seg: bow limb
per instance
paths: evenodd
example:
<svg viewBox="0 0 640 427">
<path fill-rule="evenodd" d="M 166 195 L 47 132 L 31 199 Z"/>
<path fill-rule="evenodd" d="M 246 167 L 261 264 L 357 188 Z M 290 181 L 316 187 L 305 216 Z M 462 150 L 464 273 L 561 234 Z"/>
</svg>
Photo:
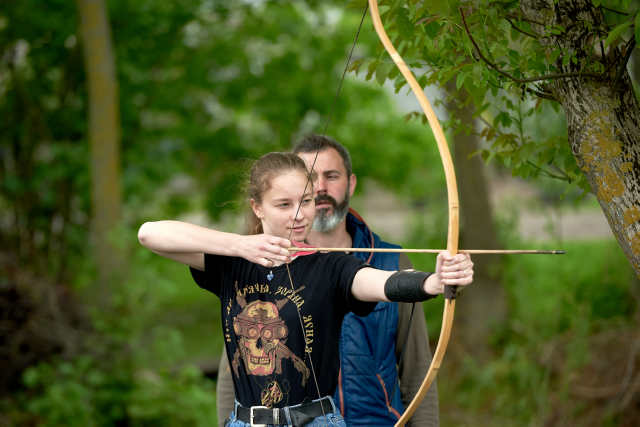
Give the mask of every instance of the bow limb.
<svg viewBox="0 0 640 427">
<path fill-rule="evenodd" d="M 448 227 L 447 250 L 453 255 L 457 254 L 458 246 L 459 224 L 459 202 L 455 172 L 452 159 L 448 145 L 440 124 L 431 105 L 425 95 L 423 90 L 410 70 L 391 42 L 383 27 L 378 8 L 377 0 L 368 0 L 370 10 L 374 26 L 380 40 L 414 93 L 426 117 L 435 137 L 445 173 L 448 196 Z M 446 287 L 445 292 L 445 298 L 442 327 L 438 343 L 431 364 L 418 392 L 396 424 L 396 426 L 404 426 L 424 398 L 438 372 L 448 344 L 453 322 L 455 310 L 455 287 Z"/>
</svg>

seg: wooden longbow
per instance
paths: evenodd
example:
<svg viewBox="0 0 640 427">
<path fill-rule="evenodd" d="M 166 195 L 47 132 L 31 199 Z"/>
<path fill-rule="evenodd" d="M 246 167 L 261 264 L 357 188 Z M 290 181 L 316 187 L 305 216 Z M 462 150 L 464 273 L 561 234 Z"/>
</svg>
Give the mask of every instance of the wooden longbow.
<svg viewBox="0 0 640 427">
<path fill-rule="evenodd" d="M 458 251 L 459 229 L 459 201 L 455 171 L 450 151 L 445 136 L 438 119 L 430 103 L 424 94 L 423 89 L 391 42 L 383 26 L 379 12 L 377 0 L 368 0 L 370 12 L 376 32 L 384 47 L 406 80 L 417 99 L 426 117 L 435 137 L 443 166 L 445 174 L 448 198 L 448 233 L 446 249 L 450 254 L 455 255 Z M 454 319 L 456 290 L 454 286 L 446 286 L 444 294 L 444 306 L 442 326 L 439 339 L 428 371 L 417 393 L 395 425 L 403 427 L 413 414 L 426 395 L 439 370 L 448 345 Z"/>
<path fill-rule="evenodd" d="M 369 8 L 375 30 L 384 47 L 406 80 L 417 99 L 428 121 L 436 140 L 445 174 L 448 198 L 448 229 L 446 250 L 453 255 L 458 254 L 459 228 L 459 201 L 455 171 L 450 151 L 444 133 L 437 117 L 421 86 L 391 42 L 382 24 L 378 8 L 377 0 L 368 0 Z M 422 401 L 438 373 L 447 348 L 451 333 L 455 310 L 456 286 L 445 286 L 443 318 L 440 336 L 427 373 L 418 391 L 402 415 L 398 420 L 394 427 L 404 426 L 415 412 Z M 442 249 L 407 249 L 319 248 L 308 247 L 301 245 L 303 247 L 292 247 L 288 249 L 292 252 L 297 252 L 300 256 L 305 252 L 325 251 L 370 252 L 396 252 L 439 253 Z M 459 251 L 471 254 L 564 254 L 563 250 L 476 250 L 472 249 Z M 293 283 L 289 272 L 290 283 L 293 290 Z"/>
<path fill-rule="evenodd" d="M 459 228 L 459 202 L 454 165 L 446 139 L 438 119 L 422 88 L 408 67 L 391 42 L 382 24 L 378 8 L 377 0 L 368 0 L 369 7 L 375 30 L 385 49 L 389 54 L 403 76 L 406 80 L 417 99 L 428 121 L 436 140 L 445 174 L 448 198 L 448 225 L 447 250 L 453 255 L 458 252 Z M 454 317 L 456 290 L 454 286 L 446 286 L 444 294 L 445 299 L 442 326 L 437 346 L 429 369 L 417 393 L 395 425 L 396 427 L 405 425 L 424 398 L 438 372 L 449 342 Z M 564 250 L 461 250 L 460 252 L 471 253 L 518 254 L 564 254 Z M 421 252 L 426 253 L 436 252 L 440 250 L 426 249 L 404 250 L 406 252 Z"/>
</svg>

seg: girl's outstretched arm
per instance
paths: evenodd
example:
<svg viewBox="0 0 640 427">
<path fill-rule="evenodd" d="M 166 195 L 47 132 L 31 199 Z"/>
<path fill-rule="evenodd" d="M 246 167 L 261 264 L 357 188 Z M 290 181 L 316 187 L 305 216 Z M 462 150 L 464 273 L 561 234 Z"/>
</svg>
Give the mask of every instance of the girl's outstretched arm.
<svg viewBox="0 0 640 427">
<path fill-rule="evenodd" d="M 445 251 L 438 254 L 435 272 L 419 283 L 424 296 L 420 298 L 414 296 L 421 292 L 407 288 L 417 275 L 409 279 L 403 278 L 402 285 L 393 287 L 393 296 L 391 300 L 387 283 L 396 272 L 379 270 L 372 268 L 363 268 L 356 273 L 352 287 L 352 293 L 358 299 L 364 301 L 420 301 L 444 292 L 444 285 L 463 286 L 471 284 L 473 279 L 473 263 L 468 254 L 458 254 L 454 256 Z M 406 299 L 397 299 L 403 297 L 402 293 L 406 293 Z"/>
<path fill-rule="evenodd" d="M 138 237 L 141 244 L 157 254 L 204 271 L 204 253 L 242 257 L 248 260 L 268 267 L 289 260 L 289 252 L 287 248 L 291 246 L 289 240 L 275 236 L 262 234 L 258 235 L 242 235 L 224 232 L 180 221 L 164 220 L 165 221 L 146 222 L 139 228 Z"/>
</svg>

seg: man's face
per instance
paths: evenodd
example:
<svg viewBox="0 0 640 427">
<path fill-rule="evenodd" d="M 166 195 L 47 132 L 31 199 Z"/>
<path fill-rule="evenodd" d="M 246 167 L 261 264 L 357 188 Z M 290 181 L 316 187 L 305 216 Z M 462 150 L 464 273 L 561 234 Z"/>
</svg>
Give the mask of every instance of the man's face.
<svg viewBox="0 0 640 427">
<path fill-rule="evenodd" d="M 315 152 L 297 153 L 305 162 L 308 169 L 313 168 L 317 175 L 314 185 L 316 215 L 313 225 L 314 230 L 322 232 L 332 231 L 345 217 L 349 208 L 349 200 L 354 191 L 356 182 L 355 175 L 348 176 L 341 156 L 335 149 L 329 148 L 319 152 L 314 165 Z"/>
</svg>

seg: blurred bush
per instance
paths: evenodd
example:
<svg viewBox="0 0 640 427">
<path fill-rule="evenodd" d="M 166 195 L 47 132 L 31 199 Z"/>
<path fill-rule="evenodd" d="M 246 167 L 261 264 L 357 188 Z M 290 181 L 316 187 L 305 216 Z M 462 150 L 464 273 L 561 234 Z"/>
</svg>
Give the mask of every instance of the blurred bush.
<svg viewBox="0 0 640 427">
<path fill-rule="evenodd" d="M 122 230 L 113 238 L 130 262 L 130 268 L 120 273 L 120 280 L 113 288 L 112 303 L 106 306 L 98 303 L 90 285 L 82 282 L 92 277 L 92 265 L 78 265 L 78 282 L 76 286 L 79 300 L 86 306 L 92 328 L 82 332 L 82 341 L 73 353 L 41 362 L 27 369 L 22 376 L 24 390 L 8 396 L 0 402 L 0 422 L 54 426 L 164 425 L 169 426 L 185 425 L 208 426 L 216 421 L 215 383 L 204 375 L 197 363 L 207 359 L 217 360 L 221 353 L 222 340 L 220 328 L 218 299 L 198 288 L 190 278 L 186 267 L 160 258 L 137 245 L 135 230 Z M 196 328 L 197 337 L 185 344 L 184 334 L 193 335 L 188 328 Z"/>
</svg>

